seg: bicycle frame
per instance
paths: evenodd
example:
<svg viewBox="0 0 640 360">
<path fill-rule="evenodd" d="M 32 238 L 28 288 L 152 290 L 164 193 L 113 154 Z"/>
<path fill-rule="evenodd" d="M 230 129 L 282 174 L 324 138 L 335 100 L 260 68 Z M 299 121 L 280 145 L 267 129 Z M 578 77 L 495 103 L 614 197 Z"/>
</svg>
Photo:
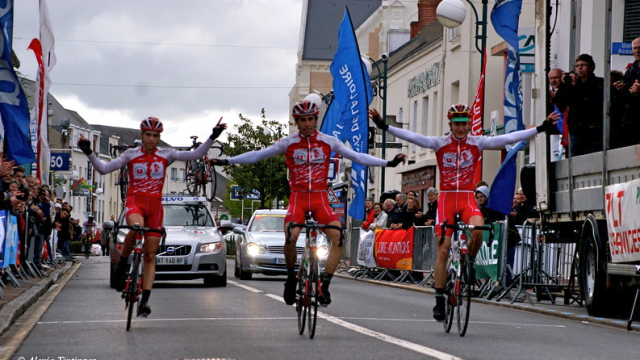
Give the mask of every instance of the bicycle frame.
<svg viewBox="0 0 640 360">
<path fill-rule="evenodd" d="M 206 161 L 209 158 L 205 155 L 204 157 L 197 159 L 188 161 L 186 165 L 186 182 L 187 190 L 191 195 L 198 196 L 202 195 L 210 201 L 214 200 L 217 185 L 215 169 L 207 165 Z M 198 136 L 191 136 L 192 144 L 189 150 L 194 150 L 203 144 L 197 141 Z M 210 148 L 215 148 L 220 150 L 221 154 L 223 153 L 223 145 L 218 146 L 213 146 Z"/>
</svg>

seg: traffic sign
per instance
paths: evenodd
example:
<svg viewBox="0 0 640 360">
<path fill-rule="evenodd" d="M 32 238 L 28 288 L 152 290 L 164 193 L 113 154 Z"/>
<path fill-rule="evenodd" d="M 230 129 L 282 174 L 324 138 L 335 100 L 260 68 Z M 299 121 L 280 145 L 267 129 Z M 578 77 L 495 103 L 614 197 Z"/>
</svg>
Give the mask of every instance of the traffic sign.
<svg viewBox="0 0 640 360">
<path fill-rule="evenodd" d="M 50 171 L 70 171 L 70 154 L 68 153 L 56 152 L 52 152 L 50 159 Z"/>
<path fill-rule="evenodd" d="M 232 185 L 231 188 L 230 200 L 238 200 L 242 199 L 251 200 L 260 200 L 261 196 L 259 192 L 255 190 L 254 190 L 250 192 L 244 196 L 241 196 L 240 193 L 243 189 L 240 187 L 236 185 Z"/>
<path fill-rule="evenodd" d="M 327 191 L 328 202 L 331 203 L 340 203 L 340 201 L 331 188 L 328 188 Z"/>
</svg>

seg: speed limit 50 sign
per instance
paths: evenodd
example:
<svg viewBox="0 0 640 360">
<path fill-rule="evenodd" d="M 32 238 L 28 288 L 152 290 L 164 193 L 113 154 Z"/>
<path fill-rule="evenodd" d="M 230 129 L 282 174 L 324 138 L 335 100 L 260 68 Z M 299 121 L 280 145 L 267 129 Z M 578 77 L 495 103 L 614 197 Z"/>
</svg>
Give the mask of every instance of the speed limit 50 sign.
<svg viewBox="0 0 640 360">
<path fill-rule="evenodd" d="M 70 153 L 56 153 L 52 152 L 50 160 L 50 171 L 70 171 Z"/>
</svg>

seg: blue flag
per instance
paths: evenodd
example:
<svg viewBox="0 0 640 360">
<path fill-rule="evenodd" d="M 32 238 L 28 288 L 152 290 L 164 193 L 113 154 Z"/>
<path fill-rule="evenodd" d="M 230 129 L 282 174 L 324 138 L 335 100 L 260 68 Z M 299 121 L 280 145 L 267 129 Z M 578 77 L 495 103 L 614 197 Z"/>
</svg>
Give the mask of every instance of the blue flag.
<svg viewBox="0 0 640 360">
<path fill-rule="evenodd" d="M 0 24 L 2 28 L 3 36 L 1 37 L 0 56 L 0 114 L 4 131 L 1 140 L 5 142 L 7 160 L 15 160 L 16 164 L 22 164 L 33 163 L 36 159 L 30 141 L 30 115 L 25 94 L 12 65 L 11 55 L 12 47 L 13 15 L 13 0 L 0 0 Z"/>
<path fill-rule="evenodd" d="M 368 149 L 368 106 L 371 102 L 373 97 L 369 75 L 360 53 L 348 9 L 346 7 L 344 17 L 339 27 L 338 48 L 330 67 L 330 71 L 333 77 L 333 83 L 334 99 L 331 108 L 338 104 L 339 109 L 329 110 L 329 115 L 323 124 L 322 131 L 328 134 L 338 133 L 344 136 L 341 140 L 348 141 L 355 152 L 366 153 Z M 363 221 L 365 209 L 364 204 L 366 188 L 367 170 L 365 166 L 353 162 L 352 167 L 352 185 L 354 189 L 355 196 L 348 211 L 348 216 Z M 340 118 L 336 119 L 338 112 L 340 112 Z M 325 122 L 329 123 L 325 129 Z"/>
<path fill-rule="evenodd" d="M 340 141 L 345 142 L 346 138 L 346 130 L 342 118 L 344 111 L 338 103 L 334 100 L 332 100 L 325 114 L 322 124 L 321 128 L 321 132 L 335 137 L 339 139 Z"/>
<path fill-rule="evenodd" d="M 563 133 L 563 129 L 564 125 L 563 126 L 564 121 L 563 116 L 563 112 L 562 112 L 558 109 L 557 105 L 554 104 L 553 107 L 554 107 L 554 111 L 559 113 L 560 114 L 560 118 L 556 121 L 558 121 L 556 125 L 557 128 L 561 135 Z"/>
<path fill-rule="evenodd" d="M 524 129 L 522 117 L 522 90 L 518 38 L 518 24 L 523 0 L 496 0 L 491 13 L 491 21 L 496 31 L 507 43 L 507 58 L 505 74 L 504 101 L 504 134 Z M 517 152 L 526 146 L 526 140 L 512 146 L 507 146 L 508 153 L 492 184 L 487 207 L 505 214 L 510 212 L 515 189 Z"/>
</svg>

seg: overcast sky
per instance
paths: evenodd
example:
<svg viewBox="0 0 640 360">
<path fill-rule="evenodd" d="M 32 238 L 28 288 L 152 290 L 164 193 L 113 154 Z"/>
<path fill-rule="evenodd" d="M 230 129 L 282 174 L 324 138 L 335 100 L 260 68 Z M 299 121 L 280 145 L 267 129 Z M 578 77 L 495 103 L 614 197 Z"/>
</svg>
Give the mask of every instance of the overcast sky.
<svg viewBox="0 0 640 360">
<path fill-rule="evenodd" d="M 288 118 L 288 94 L 295 83 L 295 66 L 297 59 L 302 0 L 113 0 L 109 1 L 65 0 L 47 0 L 56 41 L 55 48 L 57 63 L 51 72 L 52 86 L 50 91 L 65 108 L 77 111 L 88 123 L 137 128 L 142 118 L 155 115 L 164 122 L 163 140 L 175 146 L 190 145 L 189 135 L 209 135 L 213 126 L 222 115 L 230 125 L 236 122 L 240 113 L 254 120 L 259 120 L 261 108 L 265 108 L 268 118 L 286 122 Z M 20 72 L 30 79 L 35 79 L 37 67 L 33 52 L 25 50 L 32 39 L 38 37 L 39 25 L 38 0 L 16 0 L 15 4 L 13 47 L 21 62 Z"/>
</svg>

